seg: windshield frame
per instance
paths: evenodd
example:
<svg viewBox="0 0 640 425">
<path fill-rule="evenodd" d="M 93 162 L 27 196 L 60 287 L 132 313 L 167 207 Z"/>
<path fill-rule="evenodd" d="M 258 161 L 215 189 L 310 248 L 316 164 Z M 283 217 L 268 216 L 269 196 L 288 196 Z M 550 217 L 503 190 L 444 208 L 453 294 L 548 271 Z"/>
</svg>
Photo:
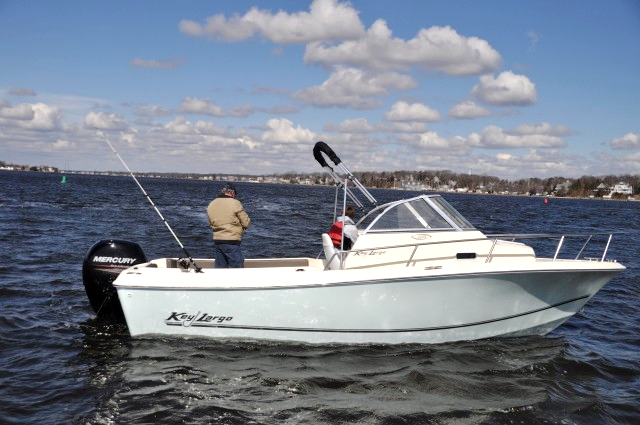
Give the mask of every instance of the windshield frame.
<svg viewBox="0 0 640 425">
<path fill-rule="evenodd" d="M 376 207 L 363 216 L 356 224 L 360 229 L 364 226 L 362 234 L 371 233 L 405 232 L 448 231 L 461 231 L 476 230 L 475 227 L 440 195 L 421 195 L 416 197 L 395 201 Z M 386 227 L 381 227 L 385 216 L 398 212 L 397 208 L 405 208 L 401 214 L 412 214 L 412 224 L 417 224 L 417 227 L 398 227 L 394 228 Z M 436 214 L 437 220 L 432 221 L 423 215 L 411 204 L 416 201 L 423 201 L 427 209 Z M 444 228 L 441 224 L 436 227 L 431 227 L 430 221 L 440 223 L 444 222 L 448 225 Z"/>
</svg>

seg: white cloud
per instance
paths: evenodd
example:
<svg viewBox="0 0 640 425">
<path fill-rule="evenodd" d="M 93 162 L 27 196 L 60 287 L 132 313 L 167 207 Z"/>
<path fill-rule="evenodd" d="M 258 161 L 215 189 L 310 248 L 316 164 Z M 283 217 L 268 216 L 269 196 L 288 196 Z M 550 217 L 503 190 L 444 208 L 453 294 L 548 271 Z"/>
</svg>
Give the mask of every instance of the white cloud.
<svg viewBox="0 0 640 425">
<path fill-rule="evenodd" d="M 636 133 L 628 133 L 623 136 L 618 138 L 614 138 L 610 140 L 610 146 L 614 149 L 636 149 L 640 148 L 640 135 Z"/>
<path fill-rule="evenodd" d="M 149 60 L 136 58 L 131 61 L 131 66 L 139 68 L 146 68 L 169 69 L 173 69 L 179 65 L 183 64 L 185 62 L 183 59 L 161 60 Z"/>
<path fill-rule="evenodd" d="M 50 106 L 43 103 L 36 103 L 31 105 L 34 111 L 34 118 L 30 121 L 26 122 L 25 128 L 44 130 L 51 130 L 59 128 L 61 124 L 62 114 L 59 108 L 54 106 Z"/>
<path fill-rule="evenodd" d="M 235 107 L 229 110 L 228 115 L 232 117 L 237 117 L 242 118 L 247 117 L 253 114 L 256 110 L 254 106 L 248 104 L 237 107 Z"/>
<path fill-rule="evenodd" d="M 561 137 L 564 136 L 569 136 L 573 134 L 572 130 L 566 127 L 562 126 L 552 126 L 548 123 L 542 123 L 533 125 L 525 124 L 521 125 L 516 128 L 511 132 L 515 134 L 526 135 L 545 135 Z"/>
<path fill-rule="evenodd" d="M 405 133 L 406 134 L 396 136 L 398 144 L 394 153 L 394 158 L 389 161 L 400 161 L 395 164 L 399 169 L 422 169 L 429 168 L 446 169 L 467 168 L 463 164 L 470 160 L 473 147 L 468 141 L 461 137 L 457 136 L 448 138 L 440 135 L 434 131 L 428 131 L 417 134 Z"/>
<path fill-rule="evenodd" d="M 565 147 L 566 145 L 563 139 L 555 135 L 545 134 L 544 132 L 527 134 L 519 134 L 516 132 L 508 132 L 499 127 L 491 125 L 485 128 L 481 134 L 474 133 L 469 136 L 470 142 L 476 146 L 482 148 L 501 148 L 552 148 Z"/>
<path fill-rule="evenodd" d="M 223 116 L 223 111 L 219 106 L 212 104 L 209 99 L 201 99 L 190 97 L 186 97 L 182 102 L 178 110 L 183 113 L 187 113 L 200 114 L 214 116 Z"/>
<path fill-rule="evenodd" d="M 427 125 L 423 122 L 405 122 L 397 121 L 392 123 L 392 127 L 390 130 L 394 132 L 403 133 L 422 133 L 426 131 Z"/>
<path fill-rule="evenodd" d="M 48 105 L 43 103 L 23 104 L 13 107 L 6 103 L 0 104 L 0 123 L 2 126 L 15 127 L 32 130 L 52 130 L 57 129 L 61 126 L 62 113 L 58 107 Z"/>
<path fill-rule="evenodd" d="M 344 65 L 375 69 L 406 69 L 413 66 L 442 72 L 449 75 L 479 75 L 497 71 L 501 61 L 499 53 L 485 40 L 475 37 L 464 37 L 448 26 L 420 29 L 415 37 L 409 40 L 394 38 L 385 21 L 379 19 L 366 31 L 357 11 L 348 3 L 341 3 L 335 0 L 314 0 L 308 12 L 289 13 L 282 11 L 275 13 L 254 7 L 242 16 L 237 14 L 229 17 L 220 14 L 211 16 L 202 24 L 192 20 L 181 20 L 179 30 L 190 37 L 206 37 L 221 41 L 236 42 L 245 40 L 257 35 L 278 44 L 307 44 L 304 59 L 305 63 L 319 63 L 327 66 Z"/>
<path fill-rule="evenodd" d="M 321 107 L 346 106 L 362 109 L 370 108 L 379 106 L 379 103 L 372 98 L 386 95 L 391 90 L 405 90 L 415 87 L 416 83 L 411 77 L 392 72 L 376 73 L 365 72 L 359 69 L 338 67 L 322 85 L 300 90 L 293 94 L 292 97 L 305 103 Z"/>
<path fill-rule="evenodd" d="M 194 21 L 184 19 L 179 22 L 179 30 L 186 35 L 192 37 L 201 37 L 205 35 L 205 28 L 209 21 L 219 16 L 222 21 L 224 21 L 224 16 L 220 15 L 215 15 L 207 19 L 207 24 L 204 26 Z M 248 35 L 251 36 L 251 30 Z M 243 37 L 242 40 L 247 37 Z"/>
<path fill-rule="evenodd" d="M 530 51 L 534 51 L 540 39 L 540 38 L 537 33 L 536 33 L 533 31 L 529 31 L 526 35 L 530 38 L 531 42 L 529 49 Z"/>
<path fill-rule="evenodd" d="M 521 167 L 529 171 L 530 175 L 534 176 L 547 175 L 574 175 L 576 176 L 583 175 L 589 171 L 589 167 L 586 165 L 587 161 L 582 157 L 561 152 L 555 149 L 544 150 L 530 149 L 524 154 L 516 158 L 516 160 L 512 165 L 514 171 Z"/>
<path fill-rule="evenodd" d="M 422 148 L 444 150 L 449 149 L 451 145 L 451 141 L 440 136 L 435 132 L 427 132 L 420 135 L 419 146 Z"/>
<path fill-rule="evenodd" d="M 67 140 L 62 140 L 60 139 L 56 141 L 52 146 L 54 150 L 65 149 L 72 147 L 72 143 L 71 142 Z"/>
<path fill-rule="evenodd" d="M 477 105 L 474 101 L 465 101 L 457 104 L 449 110 L 448 115 L 453 118 L 462 119 L 472 119 L 482 117 L 491 116 L 490 112 L 486 109 Z"/>
<path fill-rule="evenodd" d="M 436 122 L 440 120 L 440 116 L 439 112 L 421 103 L 415 103 L 409 104 L 400 100 L 393 105 L 390 111 L 386 112 L 384 116 L 386 120 L 390 121 L 409 122 L 415 121 L 420 122 Z"/>
<path fill-rule="evenodd" d="M 361 118 L 356 119 L 351 119 L 342 121 L 339 125 L 329 125 L 325 126 L 325 130 L 330 131 L 334 131 L 342 133 L 368 133 L 377 131 L 377 128 L 370 124 L 367 119 Z"/>
<path fill-rule="evenodd" d="M 138 131 L 134 129 L 131 130 L 134 132 L 125 133 L 121 132 L 120 136 L 120 140 L 122 140 L 130 144 L 132 144 L 135 142 Z"/>
<path fill-rule="evenodd" d="M 89 112 L 84 119 L 84 123 L 85 127 L 89 128 L 93 128 L 95 127 L 101 130 L 121 130 L 125 129 L 128 125 L 127 120 L 123 117 L 117 114 L 109 114 L 102 112 Z"/>
<path fill-rule="evenodd" d="M 244 40 L 252 37 L 257 30 L 253 23 L 242 19 L 242 17 L 235 15 L 231 18 L 227 20 L 223 15 L 215 15 L 207 18 L 204 26 L 192 20 L 182 20 L 179 24 L 180 31 L 189 36 L 194 37 L 201 37 L 205 36 L 211 39 L 231 42 Z"/>
<path fill-rule="evenodd" d="M 8 104 L 4 105 L 0 105 L 0 118 L 11 120 L 31 120 L 35 117 L 35 113 L 32 105 L 24 103 L 14 107 L 12 107 Z"/>
<path fill-rule="evenodd" d="M 213 122 L 209 121 L 198 121 L 195 126 L 196 133 L 203 135 L 223 135 L 228 132 L 223 128 L 216 126 Z"/>
<path fill-rule="evenodd" d="M 14 87 L 9 90 L 9 94 L 16 96 L 24 96 L 33 97 L 37 96 L 37 94 L 35 90 L 29 88 L 19 87 Z"/>
<path fill-rule="evenodd" d="M 172 114 L 171 111 L 159 105 L 147 105 L 143 106 L 139 106 L 133 109 L 133 114 L 140 116 L 149 117 L 168 116 Z"/>
<path fill-rule="evenodd" d="M 175 117 L 172 121 L 165 123 L 163 127 L 166 130 L 171 133 L 182 134 L 195 134 L 196 132 L 195 127 L 192 122 L 189 121 L 183 116 L 180 115 Z"/>
<path fill-rule="evenodd" d="M 292 121 L 282 118 L 280 119 L 269 119 L 266 124 L 268 128 L 261 136 L 261 140 L 265 142 L 278 143 L 312 143 L 315 137 L 315 133 L 305 128 L 299 127 L 294 127 Z"/>
<path fill-rule="evenodd" d="M 339 3 L 335 0 L 313 0 L 309 12 L 290 13 L 283 11 L 274 13 L 253 7 L 244 16 L 236 15 L 228 18 L 220 14 L 209 17 L 203 25 L 191 20 L 182 20 L 179 25 L 179 29 L 188 36 L 197 37 L 205 36 L 212 39 L 232 42 L 245 40 L 257 34 L 266 39 L 278 44 L 301 43 L 306 43 L 317 40 L 353 39 L 364 33 L 364 28 L 358 16 L 358 12 L 352 8 L 349 3 Z"/>
<path fill-rule="evenodd" d="M 108 108 L 109 101 L 99 98 L 95 98 L 65 94 L 42 93 L 37 96 L 41 101 L 49 105 L 53 105 L 64 113 L 65 118 L 73 117 L 75 119 L 82 120 L 86 114 L 88 110 L 92 110 Z"/>
<path fill-rule="evenodd" d="M 472 96 L 485 103 L 495 105 L 526 105 L 535 103 L 537 100 L 537 95 L 535 85 L 525 76 L 515 74 L 509 70 L 501 73 L 495 78 L 491 75 L 484 75 L 480 77 L 480 83 L 475 86 L 472 90 Z"/>
<path fill-rule="evenodd" d="M 248 148 L 251 150 L 253 150 L 259 147 L 260 145 L 258 142 L 254 141 L 251 137 L 247 136 L 241 136 L 236 139 L 236 140 L 239 144 Z"/>
<path fill-rule="evenodd" d="M 320 63 L 326 65 L 345 64 L 375 69 L 406 68 L 413 66 L 441 71 L 446 74 L 459 76 L 484 74 L 498 69 L 501 59 L 499 54 L 484 40 L 474 37 L 467 38 L 460 35 L 450 27 L 434 27 L 420 30 L 415 38 L 407 41 L 393 37 L 384 20 L 377 20 L 362 38 L 337 44 L 310 43 L 306 48 L 304 59 L 306 63 Z"/>
<path fill-rule="evenodd" d="M 568 177 L 590 174 L 595 170 L 591 164 L 583 157 L 565 153 L 555 149 L 548 149 L 542 150 L 530 149 L 521 155 L 502 153 L 496 154 L 493 161 L 489 159 L 483 162 L 483 172 L 490 174 L 502 176 L 509 179 L 532 177 L 565 176 Z"/>
</svg>

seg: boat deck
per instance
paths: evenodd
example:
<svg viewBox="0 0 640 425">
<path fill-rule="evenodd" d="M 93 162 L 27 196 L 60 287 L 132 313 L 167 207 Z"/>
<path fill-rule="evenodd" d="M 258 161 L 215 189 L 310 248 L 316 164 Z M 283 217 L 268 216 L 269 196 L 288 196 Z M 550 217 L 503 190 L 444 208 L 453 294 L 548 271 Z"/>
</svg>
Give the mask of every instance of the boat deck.
<svg viewBox="0 0 640 425">
<path fill-rule="evenodd" d="M 245 259 L 245 268 L 292 268 L 308 270 L 323 270 L 325 267 L 324 260 L 305 257 L 299 257 L 295 258 L 254 259 Z M 151 261 L 160 268 L 183 268 L 180 264 L 180 260 L 176 258 L 164 258 Z M 194 259 L 195 263 L 200 267 L 204 269 L 210 269 L 214 268 L 215 259 Z"/>
</svg>

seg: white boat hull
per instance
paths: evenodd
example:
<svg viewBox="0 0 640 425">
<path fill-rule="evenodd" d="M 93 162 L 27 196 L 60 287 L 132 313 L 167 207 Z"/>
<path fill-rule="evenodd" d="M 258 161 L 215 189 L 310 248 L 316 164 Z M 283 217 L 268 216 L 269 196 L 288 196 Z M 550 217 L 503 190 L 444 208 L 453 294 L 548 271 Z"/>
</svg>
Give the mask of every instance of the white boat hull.
<svg viewBox="0 0 640 425">
<path fill-rule="evenodd" d="M 516 335 L 539 335 L 548 333 L 575 314 L 593 295 L 624 267 L 616 263 L 580 261 L 538 261 L 526 263 L 520 271 L 514 265 L 476 264 L 464 268 L 429 270 L 347 270 L 325 271 L 315 268 L 250 268 L 239 270 L 204 269 L 204 273 L 184 272 L 174 269 L 138 267 L 123 272 L 114 283 L 132 336 L 159 334 L 221 338 L 262 339 L 316 343 L 437 343 Z"/>
</svg>

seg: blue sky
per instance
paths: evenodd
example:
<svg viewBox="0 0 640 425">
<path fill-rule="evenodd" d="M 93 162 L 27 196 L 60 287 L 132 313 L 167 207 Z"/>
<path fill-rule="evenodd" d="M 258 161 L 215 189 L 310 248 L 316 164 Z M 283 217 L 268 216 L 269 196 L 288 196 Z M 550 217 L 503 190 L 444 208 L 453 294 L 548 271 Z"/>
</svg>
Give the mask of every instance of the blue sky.
<svg viewBox="0 0 640 425">
<path fill-rule="evenodd" d="M 122 170 L 122 165 L 95 132 L 96 125 L 105 132 L 133 171 L 258 174 L 321 171 L 310 152 L 315 141 L 325 140 L 352 171 L 448 170 L 516 178 L 640 173 L 640 2 L 634 0 L 446 1 L 335 1 L 56 1 L 0 0 L 0 160 L 21 164 L 48 165 L 77 170 Z"/>
</svg>

